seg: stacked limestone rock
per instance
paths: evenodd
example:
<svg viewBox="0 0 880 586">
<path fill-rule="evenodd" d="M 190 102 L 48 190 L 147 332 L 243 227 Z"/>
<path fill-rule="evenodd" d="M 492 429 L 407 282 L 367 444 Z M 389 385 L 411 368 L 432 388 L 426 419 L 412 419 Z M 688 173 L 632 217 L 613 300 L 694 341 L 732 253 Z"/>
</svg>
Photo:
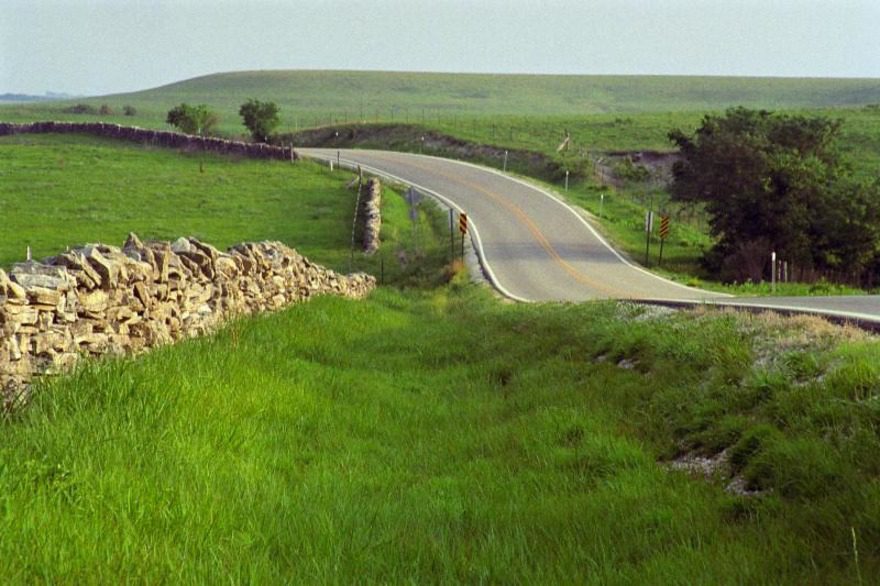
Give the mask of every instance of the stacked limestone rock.
<svg viewBox="0 0 880 586">
<path fill-rule="evenodd" d="M 44 121 L 29 123 L 0 123 L 0 136 L 16 134 L 39 133 L 86 134 L 190 151 L 197 150 L 262 159 L 297 160 L 298 156 L 292 147 L 283 147 L 260 143 L 249 143 L 213 137 L 206 137 L 166 131 L 159 131 L 99 122 L 68 122 Z"/>
<path fill-rule="evenodd" d="M 224 253 L 193 238 L 143 244 L 133 233 L 121 249 L 101 244 L 83 246 L 39 263 L 31 261 L 15 265 L 8 275 L 0 269 L 0 388 L 6 408 L 25 398 L 27 386 L 35 376 L 65 372 L 83 356 L 132 353 L 210 331 L 231 316 L 279 308 L 321 293 L 361 298 L 375 287 L 375 278 L 362 273 L 344 276 L 314 264 L 280 242 L 240 243 Z"/>
<path fill-rule="evenodd" d="M 382 189 L 380 181 L 374 177 L 361 186 L 359 218 L 363 226 L 363 249 L 366 254 L 374 254 L 380 247 L 381 214 L 380 210 Z"/>
</svg>

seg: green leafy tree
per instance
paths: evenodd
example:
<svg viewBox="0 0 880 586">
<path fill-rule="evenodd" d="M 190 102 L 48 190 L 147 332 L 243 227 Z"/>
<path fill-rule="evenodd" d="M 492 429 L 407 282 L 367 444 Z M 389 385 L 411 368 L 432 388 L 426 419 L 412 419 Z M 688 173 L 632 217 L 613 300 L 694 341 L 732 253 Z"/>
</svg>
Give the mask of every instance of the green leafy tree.
<svg viewBox="0 0 880 586">
<path fill-rule="evenodd" d="M 278 106 L 273 102 L 264 102 L 254 99 L 250 99 L 241 106 L 239 112 L 243 120 L 243 124 L 250 132 L 254 140 L 263 142 L 267 141 L 271 134 L 280 122 Z"/>
<path fill-rule="evenodd" d="M 834 147 L 842 123 L 819 117 L 789 116 L 734 107 L 722 115 L 706 115 L 693 137 L 675 129 L 669 133 L 669 139 L 679 147 L 683 159 L 673 166 L 672 194 L 675 200 L 703 204 L 710 216 L 710 226 L 717 243 L 704 258 L 707 269 L 727 280 L 762 277 L 772 251 L 802 269 L 834 270 L 852 274 L 862 274 L 878 255 L 880 189 L 877 183 L 869 184 L 855 181 Z"/>
<path fill-rule="evenodd" d="M 203 104 L 192 106 L 186 103 L 182 103 L 168 111 L 166 122 L 178 128 L 183 132 L 190 134 L 205 135 L 210 133 L 215 128 L 219 121 L 218 115 L 209 109 L 207 105 Z"/>
</svg>

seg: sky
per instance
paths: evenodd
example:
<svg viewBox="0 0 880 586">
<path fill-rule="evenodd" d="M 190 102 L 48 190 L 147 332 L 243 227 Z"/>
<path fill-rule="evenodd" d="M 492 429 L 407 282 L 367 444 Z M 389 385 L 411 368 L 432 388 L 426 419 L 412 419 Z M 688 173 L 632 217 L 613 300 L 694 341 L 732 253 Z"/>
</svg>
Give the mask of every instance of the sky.
<svg viewBox="0 0 880 586">
<path fill-rule="evenodd" d="M 510 73 L 700 75 L 812 77 L 880 77 L 880 0 L 249 0 L 0 0 L 0 92 L 42 94 L 47 91 L 94 95 L 145 89 L 205 74 L 237 70 L 272 69 L 320 69 Z"/>
</svg>

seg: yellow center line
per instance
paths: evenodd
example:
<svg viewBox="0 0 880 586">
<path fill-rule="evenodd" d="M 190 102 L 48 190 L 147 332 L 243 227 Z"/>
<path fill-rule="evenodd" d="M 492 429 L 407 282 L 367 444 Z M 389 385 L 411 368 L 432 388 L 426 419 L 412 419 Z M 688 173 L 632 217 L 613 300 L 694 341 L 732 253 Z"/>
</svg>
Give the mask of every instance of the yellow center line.
<svg viewBox="0 0 880 586">
<path fill-rule="evenodd" d="M 427 172 L 442 176 L 451 181 L 465 186 L 482 193 L 506 208 L 517 217 L 533 236 L 537 242 L 562 269 L 579 282 L 614 298 L 631 298 L 632 295 L 599 283 L 577 269 L 562 257 L 527 213 L 518 206 L 498 194 L 484 188 L 478 184 L 427 166 L 421 165 L 416 162 L 406 161 L 407 164 Z M 387 157 L 371 153 L 370 156 L 389 162 L 394 163 L 395 161 Z"/>
</svg>

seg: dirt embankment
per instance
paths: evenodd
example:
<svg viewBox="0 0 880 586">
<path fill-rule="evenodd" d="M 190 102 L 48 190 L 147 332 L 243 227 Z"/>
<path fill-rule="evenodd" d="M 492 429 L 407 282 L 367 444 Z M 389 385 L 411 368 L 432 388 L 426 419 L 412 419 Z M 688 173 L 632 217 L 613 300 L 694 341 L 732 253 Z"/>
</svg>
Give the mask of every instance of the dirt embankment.
<svg viewBox="0 0 880 586">
<path fill-rule="evenodd" d="M 416 125 L 398 124 L 352 124 L 317 128 L 278 136 L 275 141 L 297 147 L 347 148 L 375 148 L 438 155 L 481 163 L 501 169 L 507 151 L 507 169 L 553 182 L 563 180 L 566 170 L 561 163 L 542 153 L 525 150 L 509 150 L 495 146 L 473 143 Z M 571 169 L 572 178 L 584 177 L 587 173 L 586 169 Z"/>
</svg>

